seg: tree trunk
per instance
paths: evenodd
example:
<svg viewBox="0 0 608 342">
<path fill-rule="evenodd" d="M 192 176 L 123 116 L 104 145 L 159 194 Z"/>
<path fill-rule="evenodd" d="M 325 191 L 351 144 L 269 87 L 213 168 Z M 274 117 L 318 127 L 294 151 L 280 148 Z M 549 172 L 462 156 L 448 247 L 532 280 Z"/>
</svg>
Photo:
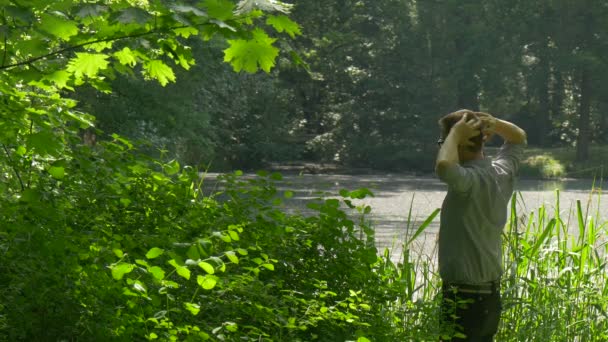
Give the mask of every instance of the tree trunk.
<svg viewBox="0 0 608 342">
<path fill-rule="evenodd" d="M 579 112 L 580 114 L 578 126 L 578 133 L 576 147 L 577 147 L 576 154 L 576 160 L 580 162 L 589 160 L 589 153 L 591 137 L 590 136 L 591 132 L 590 119 L 591 91 L 591 82 L 588 68 L 584 66 L 581 77 L 580 92 L 580 101 Z"/>
</svg>

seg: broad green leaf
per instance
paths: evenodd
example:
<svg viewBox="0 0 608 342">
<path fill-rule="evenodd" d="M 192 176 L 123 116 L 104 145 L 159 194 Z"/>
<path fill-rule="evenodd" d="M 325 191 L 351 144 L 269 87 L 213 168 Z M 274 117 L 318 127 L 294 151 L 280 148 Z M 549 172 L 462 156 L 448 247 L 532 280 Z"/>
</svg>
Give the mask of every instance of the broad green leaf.
<svg viewBox="0 0 608 342">
<path fill-rule="evenodd" d="M 267 263 L 265 263 L 261 265 L 263 267 L 269 270 L 275 271 L 273 270 L 275 269 L 273 264 Z"/>
<path fill-rule="evenodd" d="M 244 255 L 242 256 L 248 255 L 248 251 L 244 249 L 240 248 L 238 248 L 237 251 L 240 255 Z"/>
<path fill-rule="evenodd" d="M 268 36 L 262 29 L 256 28 L 253 32 L 253 38 L 249 40 L 237 39 L 239 40 L 228 40 L 230 47 L 224 50 L 224 61 L 230 63 L 233 67 L 234 71 L 239 72 L 243 70 L 250 73 L 254 73 L 261 69 L 268 73 L 275 64 L 275 60 L 279 53 L 279 49 L 271 45 L 277 40 Z"/>
<path fill-rule="evenodd" d="M 51 132 L 47 131 L 42 131 L 29 135 L 27 138 L 27 146 L 28 150 L 33 150 L 37 153 L 41 155 L 55 155 L 59 153 L 62 147 L 60 143 L 57 139 Z"/>
<path fill-rule="evenodd" d="M 224 21 L 232 18 L 235 6 L 233 2 L 226 0 L 204 0 L 203 4 L 207 9 L 209 16 L 210 16 L 219 20 Z"/>
<path fill-rule="evenodd" d="M 235 241 L 239 241 L 240 239 L 238 233 L 235 231 L 231 230 L 227 233 L 229 233 L 231 239 Z"/>
<path fill-rule="evenodd" d="M 115 265 L 111 266 L 111 270 L 112 276 L 114 279 L 118 280 L 122 279 L 124 275 L 131 272 L 135 267 L 135 265 L 126 263 L 122 263 Z"/>
<path fill-rule="evenodd" d="M 113 55 L 118 59 L 119 63 L 123 65 L 127 65 L 131 67 L 135 66 L 137 62 L 136 54 L 132 50 L 127 47 L 126 47 L 121 50 L 114 53 Z"/>
<path fill-rule="evenodd" d="M 157 266 L 153 266 L 148 269 L 148 273 L 149 272 L 158 280 L 163 280 L 165 276 L 165 273 L 163 269 Z"/>
<path fill-rule="evenodd" d="M 40 29 L 62 40 L 67 41 L 71 37 L 78 34 L 79 29 L 76 23 L 66 18 L 50 14 L 44 13 L 41 16 L 41 20 Z"/>
<path fill-rule="evenodd" d="M 179 163 L 177 160 L 173 160 L 163 166 L 164 171 L 169 175 L 173 175 L 180 171 L 180 167 Z"/>
<path fill-rule="evenodd" d="M 197 278 L 197 282 L 202 288 L 206 290 L 210 290 L 214 288 L 215 287 L 217 283 L 217 279 L 215 276 L 209 275 L 203 276 L 199 275 Z"/>
<path fill-rule="evenodd" d="M 71 74 L 68 71 L 64 70 L 59 70 L 57 71 L 56 71 L 51 74 L 45 76 L 44 79 L 49 81 L 53 83 L 56 87 L 60 89 L 67 88 L 67 83 L 70 79 Z"/>
<path fill-rule="evenodd" d="M 302 35 L 299 25 L 288 17 L 284 15 L 277 15 L 279 16 L 270 15 L 265 23 L 274 27 L 277 32 L 282 33 L 284 30 L 291 38 L 295 38 L 296 35 Z"/>
<path fill-rule="evenodd" d="M 137 259 L 135 260 L 136 264 L 149 268 L 149 267 L 148 263 L 144 260 L 140 259 Z"/>
<path fill-rule="evenodd" d="M 116 248 L 112 250 L 115 255 L 119 258 L 122 258 L 124 255 L 123 251 L 119 249 L 116 249 Z"/>
<path fill-rule="evenodd" d="M 294 194 L 293 191 L 290 191 L 288 190 L 284 192 L 284 196 L 287 200 L 288 199 L 292 198 Z"/>
<path fill-rule="evenodd" d="M 236 323 L 232 322 L 226 322 L 225 329 L 231 332 L 236 332 L 238 329 L 238 325 Z"/>
<path fill-rule="evenodd" d="M 63 167 L 55 166 L 51 166 L 48 171 L 51 176 L 56 179 L 63 179 L 65 175 L 65 171 Z"/>
<path fill-rule="evenodd" d="M 189 269 L 187 267 L 176 264 L 178 263 L 173 259 L 168 262 L 168 263 L 173 266 L 174 266 L 178 275 L 188 280 L 190 279 L 191 273 Z"/>
<path fill-rule="evenodd" d="M 119 200 L 121 204 L 125 207 L 127 207 L 133 202 L 128 198 L 120 198 Z"/>
<path fill-rule="evenodd" d="M 197 35 L 199 31 L 196 28 L 192 27 L 183 27 L 185 28 L 180 28 L 174 29 L 175 34 L 179 36 L 181 36 L 185 38 L 189 38 L 192 35 Z"/>
<path fill-rule="evenodd" d="M 225 253 L 228 259 L 232 262 L 236 264 L 240 263 L 239 262 L 239 259 L 233 251 L 228 251 Z"/>
<path fill-rule="evenodd" d="M 188 248 L 187 255 L 190 259 L 197 260 L 201 258 L 197 245 L 192 245 Z"/>
<path fill-rule="evenodd" d="M 146 254 L 146 258 L 149 259 L 153 259 L 158 257 L 164 253 L 164 250 L 161 249 L 156 247 L 152 247 Z"/>
<path fill-rule="evenodd" d="M 202 261 L 198 263 L 198 266 L 202 268 L 206 273 L 210 274 L 214 274 L 215 272 L 215 271 L 214 267 L 210 264 L 206 262 Z"/>
<path fill-rule="evenodd" d="M 193 315 L 197 315 L 200 311 L 200 305 L 192 303 L 184 302 L 184 307 Z"/>
<path fill-rule="evenodd" d="M 113 45 L 113 41 L 109 41 L 105 42 L 100 42 L 87 45 L 87 48 L 90 49 L 94 50 L 97 52 L 101 52 L 104 50 L 111 49 Z"/>
<path fill-rule="evenodd" d="M 170 82 L 174 82 L 176 79 L 172 69 L 160 60 L 152 60 L 144 63 L 144 69 L 146 70 L 148 77 L 158 80 L 161 85 L 164 86 Z"/>
<path fill-rule="evenodd" d="M 77 52 L 76 57 L 70 60 L 68 64 L 67 71 L 68 71 L 78 78 L 82 78 L 82 76 L 93 77 L 97 75 L 100 70 L 106 69 L 109 63 L 107 60 L 109 55 L 101 54 L 97 54 Z"/>
<path fill-rule="evenodd" d="M 22 156 L 26 154 L 27 152 L 27 148 L 26 150 L 25 146 L 21 145 L 16 149 L 15 153 L 20 156 Z"/>
</svg>

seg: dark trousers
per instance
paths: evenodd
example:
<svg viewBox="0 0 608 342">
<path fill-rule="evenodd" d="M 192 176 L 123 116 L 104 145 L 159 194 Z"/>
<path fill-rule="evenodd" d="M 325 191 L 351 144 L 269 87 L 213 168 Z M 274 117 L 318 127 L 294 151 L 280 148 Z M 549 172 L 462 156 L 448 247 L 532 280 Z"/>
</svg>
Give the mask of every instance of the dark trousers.
<svg viewBox="0 0 608 342">
<path fill-rule="evenodd" d="M 442 300 L 441 313 L 443 341 L 467 341 L 492 342 L 499 324 L 502 307 L 499 286 L 499 282 L 493 282 L 488 286 L 478 287 L 480 286 L 448 284 L 444 285 L 442 289 Z"/>
</svg>

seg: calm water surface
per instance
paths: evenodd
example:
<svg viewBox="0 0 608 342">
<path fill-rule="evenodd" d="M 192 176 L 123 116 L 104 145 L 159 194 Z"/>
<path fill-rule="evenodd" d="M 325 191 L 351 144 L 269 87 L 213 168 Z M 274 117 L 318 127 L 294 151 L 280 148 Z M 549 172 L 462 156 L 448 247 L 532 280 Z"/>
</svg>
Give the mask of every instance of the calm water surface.
<svg viewBox="0 0 608 342">
<path fill-rule="evenodd" d="M 300 175 L 284 173 L 282 181 L 277 184 L 280 190 L 290 190 L 294 192 L 294 197 L 285 203 L 286 210 L 306 214 L 311 213 L 305 206 L 306 202 L 322 195 L 337 196 L 341 189 L 353 190 L 360 188 L 368 188 L 374 193 L 374 197 L 367 198 L 358 202 L 372 206 L 372 212 L 369 218 L 376 230 L 377 245 L 380 250 L 389 249 L 394 260 L 399 259 L 402 243 L 407 240 L 424 220 L 434 211 L 440 207 L 446 192 L 446 186 L 433 177 L 418 177 L 394 174 L 356 175 L 338 175 L 334 174 L 316 175 L 306 174 Z M 604 222 L 608 222 L 608 197 L 599 189 L 608 189 L 608 181 L 601 182 L 590 180 L 567 180 L 559 181 L 519 180 L 517 187 L 519 194 L 516 206 L 522 220 L 527 221 L 527 217 L 543 206 L 551 214 L 555 213 L 557 194 L 559 189 L 560 215 L 568 220 L 573 232 L 576 230 L 576 219 L 574 215 L 577 201 L 580 201 L 586 217 L 593 216 Z M 412 249 L 416 252 L 433 258 L 436 253 L 436 241 L 439 223 L 438 215 L 426 230 L 413 242 Z M 412 219 L 408 228 L 408 215 L 411 211 Z M 218 175 L 210 174 L 211 179 Z"/>
</svg>

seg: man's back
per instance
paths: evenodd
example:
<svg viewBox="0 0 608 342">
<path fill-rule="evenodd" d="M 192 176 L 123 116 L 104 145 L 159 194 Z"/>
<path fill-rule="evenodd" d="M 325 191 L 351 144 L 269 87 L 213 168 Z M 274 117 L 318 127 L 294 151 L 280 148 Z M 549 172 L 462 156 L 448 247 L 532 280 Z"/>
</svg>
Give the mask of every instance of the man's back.
<svg viewBox="0 0 608 342">
<path fill-rule="evenodd" d="M 501 233 L 507 219 L 507 207 L 513 191 L 515 177 L 522 151 L 522 145 L 504 144 L 495 160 L 484 159 L 472 160 L 445 170 L 439 177 L 448 184 L 448 193 L 442 205 L 439 239 L 439 268 L 442 279 L 450 282 L 472 284 L 482 283 L 498 279 L 501 274 Z"/>
</svg>

